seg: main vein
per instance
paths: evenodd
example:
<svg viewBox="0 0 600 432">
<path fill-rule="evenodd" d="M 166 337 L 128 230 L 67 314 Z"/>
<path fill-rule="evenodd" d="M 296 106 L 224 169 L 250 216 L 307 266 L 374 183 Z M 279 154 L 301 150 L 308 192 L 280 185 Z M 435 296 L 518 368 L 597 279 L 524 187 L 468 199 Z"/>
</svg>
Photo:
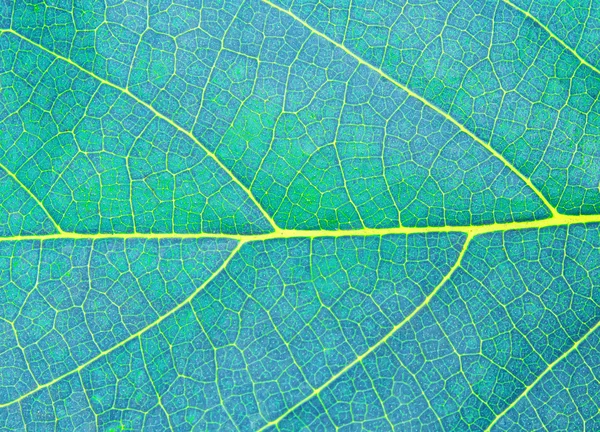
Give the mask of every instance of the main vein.
<svg viewBox="0 0 600 432">
<path fill-rule="evenodd" d="M 383 71 L 364 60 L 345 47 L 314 28 L 291 12 L 274 4 L 269 0 L 261 1 L 295 19 L 311 31 L 344 51 L 360 63 L 370 68 L 407 93 L 420 101 L 454 124 L 462 131 L 489 151 L 530 187 L 554 215 L 544 220 L 492 224 L 477 226 L 456 227 L 452 226 L 436 227 L 403 227 L 378 229 L 340 230 L 336 231 L 288 230 L 279 229 L 273 219 L 260 204 L 251 191 L 205 146 L 188 131 L 133 94 L 128 90 L 106 80 L 87 70 L 71 60 L 56 53 L 12 30 L 5 30 L 42 50 L 72 65 L 106 85 L 120 90 L 183 133 L 204 150 L 247 194 L 275 230 L 273 233 L 252 235 L 198 233 L 198 234 L 155 233 L 93 234 L 64 233 L 38 199 L 25 188 L 45 212 L 58 230 L 60 234 L 2 237 L 0 241 L 62 239 L 135 238 L 159 239 L 168 238 L 229 238 L 239 240 L 238 244 L 217 270 L 184 301 L 152 323 L 110 348 L 65 374 L 26 393 L 14 400 L 0 405 L 4 407 L 17 402 L 44 388 L 48 387 L 68 376 L 80 371 L 97 360 L 143 334 L 191 302 L 194 297 L 222 272 L 244 244 L 249 241 L 274 239 L 278 238 L 358 236 L 439 232 L 462 232 L 468 235 L 464 245 L 454 265 L 422 303 L 378 342 L 334 375 L 323 384 L 276 419 L 261 427 L 261 431 L 278 423 L 297 408 L 320 393 L 324 389 L 386 342 L 415 315 L 424 308 L 459 267 L 470 242 L 473 236 L 489 232 L 517 229 L 535 228 L 582 223 L 600 223 L 600 215 L 585 215 L 575 216 L 561 215 L 548 201 L 538 188 L 489 144 L 478 137 L 450 115 L 397 81 Z M 496 424 L 498 420 L 518 403 L 546 375 L 561 361 L 578 348 L 581 343 L 600 327 L 599 321 L 587 333 L 547 367 L 505 410 L 498 414 L 488 427 L 488 431 Z M 502 1 L 519 11 L 535 22 L 582 63 L 600 75 L 599 70 L 584 59 L 533 16 L 508 0 Z M 10 176 L 15 178 L 10 172 L 5 169 Z"/>
<path fill-rule="evenodd" d="M 291 238 L 343 237 L 354 236 L 372 236 L 422 234 L 441 232 L 461 232 L 466 234 L 475 235 L 493 232 L 526 229 L 537 229 L 555 226 L 579 224 L 600 223 L 600 215 L 561 215 L 540 220 L 500 223 L 472 226 L 406 227 L 382 228 L 366 228 L 351 230 L 307 230 L 279 229 L 273 232 L 264 234 L 232 234 L 210 233 L 94 233 L 90 234 L 84 233 L 64 232 L 59 234 L 27 235 L 0 237 L 0 242 L 34 240 L 40 241 L 62 239 L 82 240 L 117 239 L 188 239 L 215 238 L 232 239 L 244 242 Z"/>
<path fill-rule="evenodd" d="M 11 401 L 0 404 L 0 408 L 6 407 L 18 402 L 35 393 L 42 389 L 46 388 L 83 369 L 122 346 L 135 339 L 156 326 L 192 301 L 195 296 L 201 291 L 224 270 L 240 249 L 245 242 L 239 242 L 229 255 L 217 269 L 193 292 L 182 302 L 154 321 L 135 333 L 111 347 L 99 353 L 95 356 L 72 370 L 44 384 L 40 385 L 26 393 Z"/>
<path fill-rule="evenodd" d="M 460 266 L 469 244 L 474 234 L 468 234 L 456 261 L 449 271 L 444 276 L 422 303 L 420 304 L 408 315 L 399 323 L 392 328 L 386 335 L 364 352 L 331 377 L 307 396 L 298 402 L 276 419 L 266 424 L 257 431 L 260 432 L 268 428 L 276 425 L 282 420 L 299 407 L 319 394 L 326 388 L 354 366 L 362 361 L 379 347 L 387 342 L 391 337 L 414 317 L 418 313 L 429 304 L 430 301 Z"/>
<path fill-rule="evenodd" d="M 116 89 L 125 94 L 149 110 L 157 117 L 165 121 L 182 133 L 187 136 L 196 144 L 205 151 L 208 156 L 215 161 L 220 168 L 229 175 L 234 182 L 243 190 L 275 230 L 279 229 L 277 225 L 273 219 L 250 190 L 233 173 L 210 149 L 203 144 L 189 131 L 157 110 L 150 104 L 144 101 L 127 89 L 122 87 L 107 80 L 86 69 L 77 63 L 70 59 L 52 51 L 42 45 L 11 29 L 4 31 L 14 35 L 34 46 L 75 67 L 97 80 L 103 84 Z"/>
<path fill-rule="evenodd" d="M 488 150 L 493 156 L 500 160 L 503 164 L 523 181 L 539 198 L 554 216 L 560 215 L 556 209 L 533 183 L 529 178 L 524 175 L 517 169 L 500 153 L 493 148 L 489 143 L 484 141 L 449 114 L 422 96 L 416 93 L 405 85 L 402 84 L 379 68 L 366 61 L 353 52 L 344 45 L 336 41 L 313 27 L 292 12 L 273 3 L 269 0 L 261 0 L 266 4 L 284 13 L 303 25 L 313 33 L 326 40 L 340 49 L 360 63 L 374 71 L 405 92 L 410 96 L 417 99 L 455 125 L 464 133 Z"/>
</svg>

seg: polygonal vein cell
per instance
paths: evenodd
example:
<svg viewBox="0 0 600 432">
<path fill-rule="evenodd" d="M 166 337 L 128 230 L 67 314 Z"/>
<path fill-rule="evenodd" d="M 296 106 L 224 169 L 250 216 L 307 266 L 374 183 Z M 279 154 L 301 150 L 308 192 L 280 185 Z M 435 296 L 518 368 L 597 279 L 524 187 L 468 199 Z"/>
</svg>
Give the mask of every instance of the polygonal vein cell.
<svg viewBox="0 0 600 432">
<path fill-rule="evenodd" d="M 591 2 L 580 4 L 554 0 L 545 3 L 519 0 L 502 0 L 506 3 L 515 8 L 544 27 L 554 38 L 577 55 L 581 61 L 597 71 L 600 64 L 600 50 L 596 42 L 600 36 L 600 14 Z"/>
<path fill-rule="evenodd" d="M 226 7 L 216 15 L 202 9 L 177 25 L 168 24 L 169 10 L 159 9 L 144 22 L 120 23 L 116 7 L 105 10 L 108 19 L 76 37 L 62 31 L 53 39 L 42 38 L 30 25 L 32 11 L 25 7 L 16 11 L 13 29 L 110 81 L 126 87 L 137 97 L 169 116 L 199 137 L 255 196 L 279 226 L 286 228 L 328 229 L 373 227 L 480 224 L 544 218 L 550 214 L 538 197 L 520 178 L 450 122 L 418 102 L 406 99 L 406 94 L 343 52 L 310 32 L 292 18 L 261 2 L 252 1 Z M 130 42 L 132 49 L 109 50 L 112 38 L 85 39 L 94 34 L 104 34 L 110 29 Z M 78 12 L 56 11 L 66 26 L 74 25 L 72 34 L 78 35 Z M 89 43 L 104 61 L 91 62 L 84 48 Z M 160 74 L 150 79 L 149 70 Z"/>
<path fill-rule="evenodd" d="M 60 389 L 79 381 L 71 396 L 77 398 L 84 388 L 90 399 L 79 411 L 82 424 L 96 416 L 101 427 L 121 420 L 135 430 L 152 421 L 166 426 L 165 414 L 155 409 L 159 397 L 174 427 L 203 427 L 214 422 L 222 428 L 257 429 L 298 402 L 375 343 L 418 306 L 456 262 L 465 235 L 452 233 L 437 233 L 425 235 L 276 240 L 247 243 L 220 273 L 188 304 L 141 335 L 139 341 L 133 339 L 75 373 L 1 410 L 8 417 L 17 404 L 25 411 L 45 405 L 51 409 Z M 17 339 L 8 339 L 14 364 L 11 383 L 5 387 L 6 401 L 35 387 L 32 378 L 43 383 L 67 372 L 99 350 L 116 343 L 165 311 L 155 310 L 163 299 L 166 310 L 187 294 L 176 297 L 168 288 L 193 286 L 182 279 L 201 262 L 211 259 L 213 271 L 230 251 L 233 242 L 223 243 L 212 240 L 185 243 L 186 251 L 171 241 L 168 249 L 178 251 L 171 263 L 177 270 L 161 267 L 162 253 L 150 263 L 145 251 L 152 245 L 159 247 L 163 243 L 95 241 L 90 276 L 86 266 L 89 256 L 66 249 L 61 260 L 55 258 L 59 242 L 45 242 L 47 258 L 38 264 L 37 242 L 4 243 L 12 248 L 28 245 L 29 278 L 13 284 L 23 293 L 13 297 L 23 299 L 31 291 L 24 304 L 15 304 L 5 319 L 15 325 Z M 77 298 L 60 284 L 44 282 L 32 289 L 38 266 L 42 275 L 50 272 L 54 280 L 82 280 Z M 163 286 L 162 295 L 151 294 L 144 286 Z M 70 248 L 89 248 L 89 242 L 67 242 Z M 84 314 L 90 324 L 81 319 L 67 320 L 68 314 Z M 195 257 L 187 257 L 198 246 L 205 246 Z M 51 273 L 51 262 L 63 263 Z M 44 319 L 31 320 L 37 314 L 48 314 Z M 81 323 L 77 332 L 68 323 Z M 42 355 L 35 355 L 31 349 L 41 349 Z M 143 358 L 148 372 L 139 367 Z M 143 295 L 155 295 L 147 301 Z M 88 329 L 90 337 L 81 337 Z M 221 253 L 212 251 L 220 245 Z M 149 273 L 147 281 L 140 277 Z"/>
<path fill-rule="evenodd" d="M 5 72 L 8 85 L 1 90 L 4 96 L 17 95 L 0 119 L 0 159 L 44 206 L 65 231 L 90 233 L 141 232 L 204 232 L 250 234 L 271 231 L 270 225 L 242 189 L 210 158 L 185 135 L 128 96 L 97 81 L 68 63 L 54 60 L 50 55 L 10 34 L 2 34 L 0 38 L 3 52 L 15 59 Z M 13 207 L 20 205 L 15 199 Z M 32 70 L 28 65 L 37 65 Z"/>
<path fill-rule="evenodd" d="M 511 231 L 504 225 L 467 233 L 471 226 L 541 220 L 551 215 L 544 200 L 563 214 L 600 214 L 599 94 L 597 10 L 586 3 L 529 0 L 430 2 L 296 0 L 225 2 L 216 0 L 165 2 L 18 2 L 0 1 L 0 236 L 17 238 L 0 242 L 0 429 L 113 430 L 254 430 L 270 427 L 282 430 L 372 429 L 377 430 L 596 430 L 599 426 L 600 226 L 596 223 Z M 385 235 L 285 238 L 299 232 L 272 232 L 271 219 L 281 228 L 323 230 L 375 228 L 462 226 L 461 231 Z M 89 234 L 175 234 L 175 238 L 121 238 L 26 240 L 22 236 L 55 234 L 61 230 Z M 176 235 L 192 233 L 250 235 L 239 242 L 222 238 L 182 239 Z"/>
<path fill-rule="evenodd" d="M 57 231 L 54 221 L 51 219 L 45 209 L 41 207 L 32 194 L 27 190 L 13 177 L 4 169 L 0 168 L 0 189 L 2 192 L 2 198 L 0 198 L 0 236 L 5 237 L 24 235 L 39 235 L 56 233 Z"/>
<path fill-rule="evenodd" d="M 0 404 L 7 404 L 45 384 L 61 378 L 75 369 L 120 344 L 131 336 L 155 322 L 181 304 L 217 270 L 235 247 L 235 241 L 210 239 L 192 240 L 166 239 L 161 240 L 117 239 L 99 240 L 59 240 L 2 242 L 0 246 L 0 260 L 2 264 L 0 272 L 0 331 L 3 335 L 0 353 L 2 368 Z"/>
<path fill-rule="evenodd" d="M 19 402 L 24 411 L 60 403 L 65 386 L 75 386 L 69 398 L 86 391 L 92 402 L 82 405 L 80 419 L 96 417 L 101 424 L 112 424 L 115 415 L 134 429 L 148 422 L 172 422 L 173 427 L 203 427 L 214 422 L 224 428 L 256 429 L 283 414 L 376 342 L 424 300 L 456 261 L 464 235 L 440 233 L 425 235 L 273 240 L 246 244 L 224 270 L 186 306 L 140 336 L 140 340 L 127 343 L 82 370 Z M 447 429 L 459 424 L 462 429 L 483 429 L 599 321 L 600 230 L 596 224 L 481 234 L 473 239 L 459 267 L 435 296 L 385 343 L 279 422 L 280 429 L 358 426 L 386 429 L 391 425 L 430 430 Z M 594 391 L 593 373 L 584 368 L 568 369 L 571 361 L 594 363 L 595 352 L 586 341 L 556 364 L 508 413 L 495 424 L 499 427 L 509 421 L 528 421 L 526 401 L 548 395 L 555 408 L 559 390 L 544 390 L 544 384 L 566 367 L 573 378 L 558 376 L 559 382 L 582 382 L 570 391 L 583 387 Z M 38 264 L 35 256 L 28 258 L 32 281 Z M 586 411 L 580 415 L 589 424 L 595 418 Z M 158 396 L 167 414 L 156 407 Z M 573 397 L 585 402 L 585 395 L 578 392 Z M 136 387 L 126 383 L 135 378 Z M 12 247 L 28 244 L 16 241 Z"/>
<path fill-rule="evenodd" d="M 418 1 L 402 4 L 381 0 L 366 3 L 346 1 L 335 2 L 280 0 L 273 3 L 291 12 L 308 24 L 438 107 L 490 145 L 532 182 L 562 214 L 595 214 L 600 212 L 600 159 L 596 145 L 600 123 L 598 96 L 600 89 L 600 76 L 594 68 L 586 65 L 568 48 L 520 11 L 503 2 L 487 1 L 478 2 L 460 1 L 451 3 Z M 552 6 L 539 6 L 531 1 L 527 8 L 545 11 L 539 15 L 557 22 L 564 16 L 548 13 Z M 597 15 L 593 7 L 583 6 L 569 16 Z M 594 40 L 596 30 L 585 31 L 579 26 L 580 41 Z M 561 2 L 560 10 L 572 8 Z"/>
<path fill-rule="evenodd" d="M 281 421 L 278 427 L 283 430 L 298 430 L 305 426 L 311 430 L 339 427 L 389 429 L 388 422 L 398 428 L 410 430 L 484 430 L 554 363 L 584 337 L 582 344 L 557 364 L 513 407 L 495 423 L 495 428 L 505 428 L 518 422 L 523 430 L 533 430 L 532 417 L 537 409 L 542 413 L 542 425 L 554 424 L 559 429 L 581 425 L 593 428 L 597 421 L 597 407 L 589 397 L 598 393 L 598 382 L 592 365 L 598 364 L 598 352 L 589 346 L 598 336 L 587 334 L 600 321 L 600 230 L 598 225 L 576 226 L 492 233 L 478 236 L 473 239 L 459 269 L 423 309 L 385 343 L 314 398 Z M 561 404 L 569 391 L 575 399 L 567 404 Z M 581 368 L 574 369 L 571 364 L 582 364 Z"/>
<path fill-rule="evenodd" d="M 600 426 L 600 418 L 598 414 L 600 410 L 600 372 L 598 359 L 600 355 L 598 348 L 600 344 L 600 332 L 596 328 L 579 346 L 558 363 L 523 397 L 497 421 L 492 430 L 496 431 L 513 430 L 525 431 L 540 430 L 597 430 Z"/>
</svg>

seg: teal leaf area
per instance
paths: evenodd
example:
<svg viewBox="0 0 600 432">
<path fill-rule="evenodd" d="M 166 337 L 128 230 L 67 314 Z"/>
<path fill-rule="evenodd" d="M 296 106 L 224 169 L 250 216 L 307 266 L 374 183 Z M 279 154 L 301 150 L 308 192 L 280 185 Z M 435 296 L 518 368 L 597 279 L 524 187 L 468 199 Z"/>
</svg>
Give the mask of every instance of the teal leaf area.
<svg viewBox="0 0 600 432">
<path fill-rule="evenodd" d="M 600 2 L 589 0 L 0 0 L 0 431 L 600 431 Z"/>
</svg>

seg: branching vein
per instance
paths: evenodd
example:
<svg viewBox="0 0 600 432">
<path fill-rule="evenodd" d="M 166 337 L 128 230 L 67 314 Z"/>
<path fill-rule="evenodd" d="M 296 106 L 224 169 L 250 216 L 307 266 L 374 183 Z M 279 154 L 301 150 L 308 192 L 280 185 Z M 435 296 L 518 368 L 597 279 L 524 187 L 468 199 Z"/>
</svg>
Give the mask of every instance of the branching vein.
<svg viewBox="0 0 600 432">
<path fill-rule="evenodd" d="M 535 17 L 527 11 L 521 8 L 513 3 L 509 0 L 501 0 L 506 4 L 518 11 L 534 22 L 546 32 L 547 32 L 550 37 L 555 40 L 564 48 L 568 51 L 579 60 L 579 62 L 592 70 L 600 76 L 600 70 L 596 67 L 583 58 L 576 50 L 571 47 L 561 39 L 545 25 Z"/>
<path fill-rule="evenodd" d="M 247 195 L 275 230 L 279 228 L 271 216 L 263 207 L 248 187 L 246 187 L 220 159 L 203 144 L 188 130 L 184 128 L 157 110 L 151 105 L 145 102 L 128 90 L 109 81 L 84 68 L 70 59 L 52 51 L 30 39 L 11 29 L 5 31 L 18 37 L 32 45 L 73 66 L 87 74 L 102 83 L 116 89 L 125 94 L 149 110 L 156 116 L 165 121 L 192 140 L 196 144 L 203 149 L 210 158 L 214 160 L 223 171 L 227 173 L 230 177 Z"/>
<path fill-rule="evenodd" d="M 94 357 L 70 371 L 62 375 L 23 394 L 18 398 L 8 402 L 0 404 L 0 408 L 6 407 L 18 402 L 37 392 L 42 389 L 49 387 L 67 377 L 78 372 L 131 341 L 137 338 L 158 325 L 163 321 L 191 302 L 195 297 L 199 293 L 224 270 L 242 247 L 245 242 L 239 242 L 229 255 L 217 269 L 193 292 L 183 301 L 153 322 L 108 349 L 104 350 Z"/>
<path fill-rule="evenodd" d="M 332 44 L 341 49 L 357 61 L 376 72 L 412 97 L 417 99 L 437 113 L 441 115 L 457 127 L 464 133 L 486 149 L 498 159 L 509 169 L 523 181 L 540 199 L 552 214 L 554 217 L 560 214 L 557 210 L 534 184 L 531 180 L 514 167 L 504 156 L 494 149 L 491 145 L 480 138 L 468 129 L 456 119 L 431 102 L 399 82 L 379 68 L 371 64 L 360 57 L 343 45 L 335 41 L 325 34 L 319 31 L 290 11 L 279 6 L 268 0 L 262 0 L 263 2 L 289 16 L 307 28 L 313 33 L 323 38 Z"/>
<path fill-rule="evenodd" d="M 399 330 L 424 308 L 429 304 L 431 300 L 442 287 L 451 277 L 460 266 L 463 258 L 474 235 L 469 234 L 465 240 L 460 253 L 455 263 L 442 279 L 425 299 L 422 303 L 418 306 L 389 332 L 382 338 L 363 353 L 357 357 L 338 372 L 332 376 L 325 382 L 306 397 L 298 402 L 276 419 L 266 424 L 258 430 L 260 432 L 278 424 L 282 420 L 299 407 L 316 396 L 354 366 L 362 361 L 379 347 L 384 344 Z"/>
<path fill-rule="evenodd" d="M 90 234 L 84 233 L 65 232 L 60 234 L 36 235 L 24 235 L 0 237 L 0 242 L 32 240 L 67 239 L 107 239 L 111 238 L 130 239 L 163 239 L 172 238 L 176 239 L 219 238 L 225 238 L 248 242 L 253 241 L 264 241 L 273 239 L 290 238 L 346 237 L 353 236 L 371 236 L 394 235 L 423 234 L 445 232 L 460 232 L 473 235 L 502 231 L 529 229 L 536 229 L 564 225 L 600 223 L 600 215 L 561 215 L 539 220 L 467 226 L 448 226 L 377 228 L 365 228 L 349 230 L 306 230 L 282 229 L 266 234 L 232 234 L 210 233 L 94 233 Z"/>
<path fill-rule="evenodd" d="M 25 186 L 18 178 L 15 174 L 10 171 L 6 166 L 0 163 L 0 169 L 4 170 L 8 176 L 12 178 L 36 203 L 46 215 L 50 221 L 51 221 L 58 233 L 64 233 L 60 226 L 57 222 L 52 216 L 47 209 L 34 193 L 32 193 L 30 189 Z"/>
<path fill-rule="evenodd" d="M 547 366 L 545 370 L 532 382 L 524 388 L 523 392 L 519 394 L 520 395 L 500 413 L 495 417 L 486 430 L 488 432 L 492 429 L 494 425 L 522 399 L 542 380 L 544 376 L 551 372 L 555 366 L 563 360 L 570 354 L 578 349 L 579 345 L 583 342 L 600 327 L 600 321 L 599 321 L 592 327 L 566 351 Z"/>
</svg>

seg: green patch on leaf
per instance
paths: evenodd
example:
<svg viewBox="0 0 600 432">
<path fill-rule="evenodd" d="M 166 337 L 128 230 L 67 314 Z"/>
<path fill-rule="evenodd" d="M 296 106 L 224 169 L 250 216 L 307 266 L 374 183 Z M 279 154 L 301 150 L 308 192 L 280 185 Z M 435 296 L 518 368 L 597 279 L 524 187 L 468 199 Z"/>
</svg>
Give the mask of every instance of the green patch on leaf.
<svg viewBox="0 0 600 432">
<path fill-rule="evenodd" d="M 19 0 L 0 3 L 0 429 L 5 430 L 503 430 L 600 430 L 600 134 L 600 9 L 586 4 L 516 0 L 436 2 L 272 0 L 177 2 L 26 2 Z"/>
</svg>

